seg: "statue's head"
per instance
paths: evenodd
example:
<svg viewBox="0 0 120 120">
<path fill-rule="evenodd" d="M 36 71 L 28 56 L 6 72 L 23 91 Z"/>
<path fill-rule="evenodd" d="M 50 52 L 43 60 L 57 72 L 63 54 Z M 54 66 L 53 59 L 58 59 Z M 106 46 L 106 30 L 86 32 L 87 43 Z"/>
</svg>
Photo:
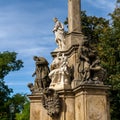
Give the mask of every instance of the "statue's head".
<svg viewBox="0 0 120 120">
<path fill-rule="evenodd" d="M 58 18 L 54 17 L 56 18 L 53 18 L 53 21 L 56 22 L 58 21 Z"/>
<path fill-rule="evenodd" d="M 33 59 L 35 61 L 37 61 L 39 58 L 36 56 L 34 56 Z"/>
<path fill-rule="evenodd" d="M 38 66 L 38 64 L 41 65 L 48 65 L 49 64 L 47 60 L 43 57 L 34 56 L 33 59 L 36 63 Z"/>
</svg>

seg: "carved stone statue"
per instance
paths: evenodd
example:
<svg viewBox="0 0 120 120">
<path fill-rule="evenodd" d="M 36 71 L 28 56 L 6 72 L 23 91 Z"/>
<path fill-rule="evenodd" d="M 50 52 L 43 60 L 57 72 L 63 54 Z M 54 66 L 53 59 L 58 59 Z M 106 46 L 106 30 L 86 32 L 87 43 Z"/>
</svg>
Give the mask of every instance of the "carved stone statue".
<svg viewBox="0 0 120 120">
<path fill-rule="evenodd" d="M 106 79 L 106 73 L 105 69 L 100 66 L 100 59 L 99 59 L 97 54 L 95 50 L 90 47 L 87 40 L 83 41 L 83 44 L 79 46 L 78 51 L 78 71 L 80 75 L 81 82 L 88 83 L 92 83 L 103 84 L 104 79 Z"/>
<path fill-rule="evenodd" d="M 62 57 L 62 62 L 60 66 L 60 72 L 59 70 L 60 75 L 60 79 L 61 81 L 60 80 L 61 84 L 70 84 L 70 76 L 71 78 L 70 68 L 68 64 L 68 58 L 66 56 L 62 56 L 63 58 Z"/>
<path fill-rule="evenodd" d="M 48 110 L 47 111 L 48 115 L 52 117 L 53 119 L 59 117 L 59 115 L 61 111 L 61 102 L 59 96 L 59 94 L 53 89 L 45 89 L 43 95 L 42 99 L 42 103 L 44 108 Z"/>
<path fill-rule="evenodd" d="M 70 68 L 68 64 L 67 57 L 64 56 L 64 54 L 60 55 L 62 54 L 58 53 L 56 58 L 54 59 L 52 64 L 51 65 L 51 69 L 49 75 L 50 79 L 51 77 L 51 82 L 50 87 L 54 87 L 53 88 L 58 84 L 62 85 L 65 84 L 70 84 L 70 76 L 71 78 Z"/>
<path fill-rule="evenodd" d="M 49 77 L 48 78 L 49 70 L 48 63 L 46 59 L 42 57 L 40 57 L 34 56 L 33 58 L 36 63 L 35 62 L 36 67 L 35 71 L 32 76 L 34 76 L 32 77 L 36 76 L 34 83 L 34 85 L 30 83 L 28 85 L 29 89 L 30 87 L 31 92 L 36 92 L 41 91 L 41 90 L 46 88 L 49 87 L 51 81 Z"/>
<path fill-rule="evenodd" d="M 64 28 L 63 24 L 59 21 L 57 20 L 59 19 L 55 18 L 53 20 L 55 23 L 53 30 L 53 31 L 55 34 L 55 40 L 58 46 L 59 51 L 60 50 L 63 50 L 65 46 L 65 37 Z"/>
<path fill-rule="evenodd" d="M 53 61 L 50 67 L 50 71 L 49 76 L 51 80 L 51 85 L 49 86 L 55 86 L 55 85 L 59 80 L 59 74 L 60 66 L 62 61 L 61 57 L 61 53 L 57 53 L 57 56 L 56 57 Z"/>
<path fill-rule="evenodd" d="M 96 82 L 94 83 L 104 83 L 102 82 L 106 79 L 107 75 L 106 70 L 100 66 L 100 62 L 99 58 L 96 58 L 94 62 L 93 60 L 91 67 L 90 65 L 91 75 L 91 76 L 93 80 L 94 81 Z"/>
<path fill-rule="evenodd" d="M 80 74 L 81 81 L 83 81 L 87 80 L 87 82 L 90 78 L 90 62 L 88 52 L 89 54 L 89 49 L 87 45 L 87 41 L 84 41 L 82 45 L 83 46 L 79 46 L 78 53 L 79 57 L 79 61 L 78 70 Z"/>
</svg>

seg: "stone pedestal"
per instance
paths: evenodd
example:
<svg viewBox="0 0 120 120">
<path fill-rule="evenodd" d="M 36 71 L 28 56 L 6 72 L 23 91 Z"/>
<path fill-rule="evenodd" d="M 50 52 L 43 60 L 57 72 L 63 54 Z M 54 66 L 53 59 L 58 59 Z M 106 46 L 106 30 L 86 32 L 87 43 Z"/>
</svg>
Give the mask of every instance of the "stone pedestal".
<svg viewBox="0 0 120 120">
<path fill-rule="evenodd" d="M 40 94 L 36 95 L 28 95 L 28 96 L 30 100 L 30 120 L 52 120 L 48 114 L 47 113 L 46 109 L 43 107 L 42 102 L 42 98 Z"/>
<path fill-rule="evenodd" d="M 107 96 L 107 92 L 109 88 L 108 86 L 96 85 L 82 85 L 74 89 L 75 97 L 75 120 L 110 120 L 109 111 L 109 102 Z"/>
<path fill-rule="evenodd" d="M 85 38 L 86 40 L 85 36 L 82 36 L 84 35 L 80 32 L 73 32 L 66 34 L 65 38 L 65 42 L 66 46 L 65 45 L 66 48 L 64 49 L 69 50 L 71 46 L 80 45 Z"/>
<path fill-rule="evenodd" d="M 61 111 L 60 116 L 57 117 L 59 118 L 53 119 L 47 115 L 47 110 L 42 106 L 41 97 L 40 95 L 30 95 L 28 96 L 30 100 L 30 120 L 110 120 L 109 111 L 109 102 L 107 98 L 107 92 L 109 88 L 108 86 L 100 85 L 81 85 L 75 89 L 63 90 L 56 91 L 58 92 L 61 99 Z"/>
</svg>

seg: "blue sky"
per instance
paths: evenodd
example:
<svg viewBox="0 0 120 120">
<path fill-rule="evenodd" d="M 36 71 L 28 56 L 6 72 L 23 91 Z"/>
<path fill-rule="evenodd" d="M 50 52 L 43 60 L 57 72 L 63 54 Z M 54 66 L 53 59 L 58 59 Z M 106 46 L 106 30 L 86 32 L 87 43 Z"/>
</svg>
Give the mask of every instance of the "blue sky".
<svg viewBox="0 0 120 120">
<path fill-rule="evenodd" d="M 18 53 L 18 59 L 21 59 L 24 63 L 24 67 L 20 71 L 12 72 L 7 76 L 5 78 L 6 84 L 11 88 L 14 90 L 14 94 L 17 93 L 25 93 L 29 94 L 30 93 L 28 87 L 27 89 L 27 84 L 30 82 L 34 82 L 34 78 L 31 77 L 33 72 L 34 72 L 35 67 L 34 63 L 33 58 L 34 55 L 41 56 L 45 57 L 48 61 L 50 63 L 52 62 L 52 58 L 50 54 L 56 47 L 56 45 L 52 31 L 54 24 L 52 18 L 57 17 L 62 23 L 66 19 L 68 11 L 66 10 L 68 9 L 67 4 L 67 0 L 0 0 L 0 52 L 7 51 L 9 51 L 13 52 L 14 51 Z M 82 4 L 81 7 L 82 10 L 86 10 L 86 13 L 89 15 L 108 18 L 108 13 L 112 12 L 114 9 L 116 0 L 81 0 Z"/>
</svg>

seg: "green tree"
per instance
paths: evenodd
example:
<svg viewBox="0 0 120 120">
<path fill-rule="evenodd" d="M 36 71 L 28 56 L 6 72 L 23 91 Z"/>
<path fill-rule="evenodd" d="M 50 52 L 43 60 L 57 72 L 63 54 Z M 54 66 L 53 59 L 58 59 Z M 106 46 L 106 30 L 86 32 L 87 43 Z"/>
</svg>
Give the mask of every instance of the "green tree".
<svg viewBox="0 0 120 120">
<path fill-rule="evenodd" d="M 16 113 L 16 120 L 29 120 L 30 118 L 30 105 L 29 101 L 25 103 L 23 107 L 23 109 L 20 113 Z"/>
<path fill-rule="evenodd" d="M 106 81 L 107 84 L 111 84 L 110 98 L 111 114 L 111 119 L 114 120 L 119 120 L 120 116 L 120 108 L 119 110 L 120 102 L 120 1 L 118 0 L 116 4 L 116 7 L 112 14 L 108 14 L 111 16 L 110 25 L 109 27 L 100 38 L 100 40 L 98 44 L 98 50 L 100 58 L 101 58 L 102 64 L 107 70 L 108 74 L 108 79 Z"/>
<path fill-rule="evenodd" d="M 13 95 L 10 100 L 11 103 L 14 103 L 15 107 L 15 113 L 18 113 L 22 111 L 23 109 L 24 104 L 28 101 L 26 95 L 18 93 L 14 95 Z"/>
<path fill-rule="evenodd" d="M 109 21 L 104 18 L 100 17 L 92 16 L 87 16 L 84 10 L 83 12 L 82 10 L 81 15 L 82 31 L 85 36 L 87 36 L 87 40 L 88 39 L 90 44 L 93 45 L 95 45 L 96 46 L 99 41 L 99 37 L 104 33 L 106 29 L 109 25 Z"/>
<path fill-rule="evenodd" d="M 26 94 L 22 94 L 18 93 L 16 94 L 9 98 L 10 99 L 6 101 L 5 104 L 6 108 L 8 109 L 11 104 L 15 105 L 14 106 L 14 113 L 12 115 L 15 120 L 29 120 L 29 113 L 30 115 L 29 111 L 29 107 L 30 107 L 28 98 L 27 98 Z M 12 114 L 8 114 L 10 118 L 11 115 Z"/>
<path fill-rule="evenodd" d="M 6 51 L 4 52 L 0 52 L 0 119 L 3 120 L 8 120 L 9 112 L 9 107 L 7 106 L 7 102 L 10 98 L 10 93 L 12 93 L 12 89 L 11 88 L 7 88 L 9 87 L 5 84 L 5 79 L 4 81 L 5 76 L 6 76 L 12 71 L 16 71 L 23 67 L 23 63 L 22 60 L 17 60 L 17 53 L 13 52 L 10 52 Z"/>
<path fill-rule="evenodd" d="M 7 101 L 7 105 L 11 105 L 9 104 L 13 103 L 15 108 L 14 115 L 15 120 L 29 120 L 30 108 L 29 100 L 28 99 L 26 95 L 27 94 L 22 94 L 18 93 L 14 95 Z"/>
<path fill-rule="evenodd" d="M 3 52 L 1 53 L 0 51 L 0 79 L 4 79 L 4 78 L 8 73 L 12 71 L 16 71 L 20 69 L 22 66 L 23 68 L 23 62 L 21 60 L 17 60 L 17 53 L 13 52 L 11 52 L 5 51 L 7 52 Z"/>
</svg>

